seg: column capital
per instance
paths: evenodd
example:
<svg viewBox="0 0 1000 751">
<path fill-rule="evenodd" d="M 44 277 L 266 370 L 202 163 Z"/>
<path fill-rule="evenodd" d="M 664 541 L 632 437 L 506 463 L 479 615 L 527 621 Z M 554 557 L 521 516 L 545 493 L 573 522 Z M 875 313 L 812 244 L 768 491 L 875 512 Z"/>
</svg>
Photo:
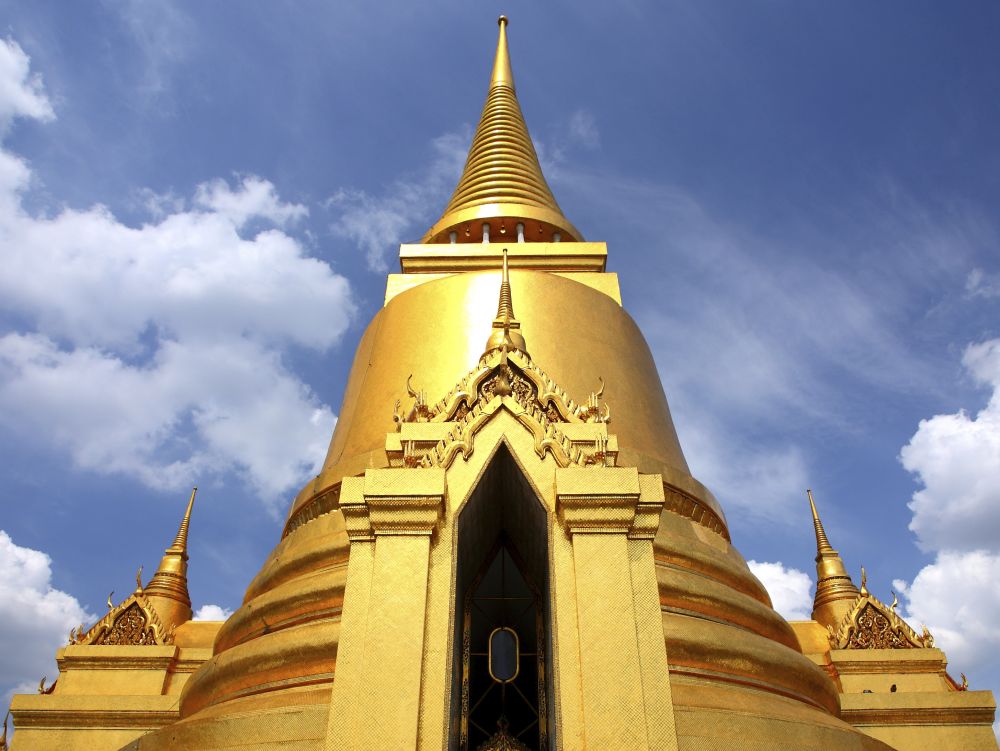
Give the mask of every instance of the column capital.
<svg viewBox="0 0 1000 751">
<path fill-rule="evenodd" d="M 640 475 L 635 467 L 574 467 L 556 469 L 557 512 L 561 521 L 570 533 L 625 534 L 632 539 L 652 539 L 658 527 L 659 515 L 664 503 L 662 480 L 659 475 Z"/>
<path fill-rule="evenodd" d="M 441 467 L 425 468 L 368 469 L 363 477 L 345 478 L 342 484 L 340 504 L 349 538 L 353 541 L 372 541 L 376 536 L 391 535 L 431 535 L 442 517 L 445 492 L 445 473 Z"/>
</svg>

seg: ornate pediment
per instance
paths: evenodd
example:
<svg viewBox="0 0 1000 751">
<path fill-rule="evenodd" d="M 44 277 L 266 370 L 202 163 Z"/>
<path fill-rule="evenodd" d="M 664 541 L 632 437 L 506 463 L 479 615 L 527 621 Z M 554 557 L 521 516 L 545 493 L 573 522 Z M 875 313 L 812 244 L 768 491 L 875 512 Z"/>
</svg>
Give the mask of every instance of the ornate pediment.
<svg viewBox="0 0 1000 751">
<path fill-rule="evenodd" d="M 921 648 L 933 646 L 933 638 L 925 627 L 923 635 L 919 635 L 901 618 L 897 615 L 894 608 L 885 604 L 864 588 L 837 631 L 831 630 L 829 638 L 832 649 L 902 649 Z"/>
<path fill-rule="evenodd" d="M 447 468 L 459 454 L 467 459 L 472 453 L 474 436 L 499 409 L 507 409 L 535 437 L 535 449 L 539 456 L 552 455 L 560 466 L 614 463 L 617 443 L 604 427 L 610 420 L 610 408 L 603 402 L 604 382 L 581 404 L 574 401 L 523 352 L 502 350 L 485 353 L 476 368 L 468 373 L 448 394 L 433 405 L 428 404 L 425 392 L 413 387 L 411 378 L 407 380 L 407 391 L 413 404 L 405 414 L 400 413 L 398 401 L 394 413 L 399 438 L 397 450 L 389 449 L 390 461 L 407 466 L 441 466 Z M 408 429 L 410 423 L 440 424 L 440 436 L 431 429 L 424 431 Z"/>
<path fill-rule="evenodd" d="M 83 628 L 75 629 L 70 633 L 70 644 L 87 645 L 139 646 L 144 645 L 167 645 L 173 643 L 173 632 L 165 629 L 151 604 L 141 591 L 139 589 L 116 607 L 111 608 L 105 616 L 87 631 L 83 633 Z"/>
</svg>

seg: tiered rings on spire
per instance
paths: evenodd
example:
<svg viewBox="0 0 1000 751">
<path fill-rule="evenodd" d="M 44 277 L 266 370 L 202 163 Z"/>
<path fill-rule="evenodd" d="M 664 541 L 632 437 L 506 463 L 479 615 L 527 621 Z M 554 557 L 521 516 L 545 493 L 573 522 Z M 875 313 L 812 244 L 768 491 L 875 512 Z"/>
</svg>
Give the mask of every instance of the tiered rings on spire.
<svg viewBox="0 0 1000 751">
<path fill-rule="evenodd" d="M 517 241 L 535 242 L 579 241 L 583 238 L 562 213 L 543 175 L 516 96 L 506 37 L 507 18 L 502 15 L 499 20 L 500 32 L 489 92 L 460 181 L 442 217 L 424 236 L 422 243 Z"/>
<path fill-rule="evenodd" d="M 183 623 L 192 618 L 191 603 L 187 584 L 188 533 L 193 506 L 197 490 L 196 486 L 191 493 L 187 507 L 172 545 L 167 548 L 156 572 L 143 592 L 156 609 L 165 625 Z"/>
<path fill-rule="evenodd" d="M 817 566 L 817 583 L 814 601 L 813 618 L 822 625 L 837 628 L 860 594 L 849 575 L 839 554 L 830 543 L 818 514 L 811 490 L 806 490 L 813 519 L 817 546 L 816 562 Z"/>
</svg>

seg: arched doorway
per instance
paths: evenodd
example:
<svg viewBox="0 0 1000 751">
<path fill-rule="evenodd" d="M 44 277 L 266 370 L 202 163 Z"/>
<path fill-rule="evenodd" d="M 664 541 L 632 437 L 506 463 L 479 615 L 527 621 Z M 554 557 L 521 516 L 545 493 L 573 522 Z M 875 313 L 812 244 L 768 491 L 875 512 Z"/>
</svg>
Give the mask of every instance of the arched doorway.
<svg viewBox="0 0 1000 751">
<path fill-rule="evenodd" d="M 456 700 L 453 704 L 453 748 L 463 751 L 485 751 L 492 748 L 546 750 L 552 747 L 551 639 L 548 588 L 547 513 L 505 446 L 501 446 L 459 517 L 459 548 L 455 610 L 456 629 L 455 680 Z"/>
</svg>

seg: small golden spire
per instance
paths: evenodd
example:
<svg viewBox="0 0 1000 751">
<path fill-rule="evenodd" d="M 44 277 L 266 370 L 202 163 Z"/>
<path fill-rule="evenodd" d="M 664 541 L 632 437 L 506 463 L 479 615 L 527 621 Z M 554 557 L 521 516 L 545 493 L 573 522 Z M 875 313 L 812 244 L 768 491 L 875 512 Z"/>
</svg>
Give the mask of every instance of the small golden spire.
<svg viewBox="0 0 1000 751">
<path fill-rule="evenodd" d="M 817 581 L 812 618 L 821 624 L 837 630 L 860 593 L 853 583 L 838 552 L 831 545 L 819 516 L 811 489 L 807 493 L 815 531 L 817 552 L 816 556 L 817 574 Z"/>
<path fill-rule="evenodd" d="M 194 502 L 197 491 L 196 485 L 192 490 L 186 510 L 173 544 L 169 550 L 180 552 L 187 558 L 187 543 L 190 520 Z"/>
<path fill-rule="evenodd" d="M 811 489 L 807 489 L 807 494 L 813 519 L 817 545 L 817 560 L 824 554 L 830 552 L 835 552 L 830 544 L 819 516 L 816 508 Z"/>
<path fill-rule="evenodd" d="M 166 549 L 156 572 L 144 590 L 144 594 L 156 611 L 165 629 L 176 626 L 192 619 L 191 603 L 187 585 L 188 533 L 193 506 L 198 488 L 194 486 L 176 536 L 171 546 Z"/>
<path fill-rule="evenodd" d="M 508 250 L 504 248 L 502 258 L 502 273 L 500 293 L 496 320 L 500 321 L 504 321 L 505 325 L 509 325 L 512 321 L 516 322 L 512 304 L 512 297 L 509 279 L 508 260 Z"/>
<path fill-rule="evenodd" d="M 503 350 L 506 358 L 506 351 L 517 350 L 527 355 L 525 338 L 519 333 L 520 323 L 516 320 L 513 309 L 511 288 L 509 278 L 507 248 L 503 252 L 501 283 L 498 304 L 497 315 L 492 324 L 493 330 L 486 345 L 485 354 L 498 350 Z"/>
<path fill-rule="evenodd" d="M 544 177 L 516 95 L 507 41 L 508 18 L 501 16 L 499 20 L 499 36 L 488 94 L 461 178 L 441 218 L 423 237 L 422 243 L 481 242 L 493 238 L 504 238 L 511 229 L 526 242 L 580 241 L 583 237 L 562 213 Z"/>
</svg>

